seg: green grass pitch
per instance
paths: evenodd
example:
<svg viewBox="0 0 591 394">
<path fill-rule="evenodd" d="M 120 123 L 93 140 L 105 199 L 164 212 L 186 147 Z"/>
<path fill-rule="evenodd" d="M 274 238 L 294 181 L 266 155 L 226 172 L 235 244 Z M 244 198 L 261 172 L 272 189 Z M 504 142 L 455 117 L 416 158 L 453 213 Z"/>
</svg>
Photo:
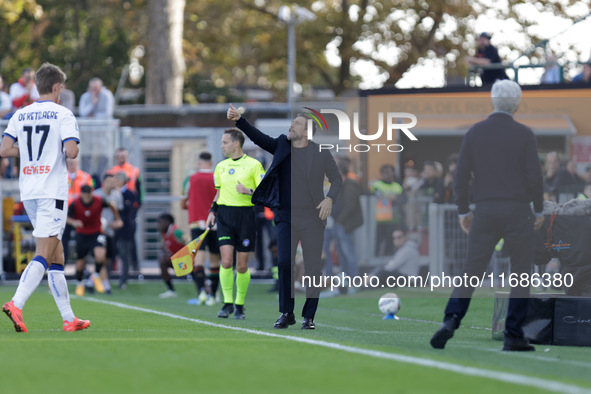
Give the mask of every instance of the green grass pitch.
<svg viewBox="0 0 591 394">
<path fill-rule="evenodd" d="M 186 281 L 177 281 L 178 299 L 159 299 L 158 294 L 166 289 L 162 283 L 132 283 L 126 291 L 114 290 L 114 294 L 71 298 L 76 316 L 93 321 L 90 328 L 82 332 L 66 333 L 61 330 L 61 318 L 45 283 L 29 299 L 23 313 L 29 334 L 15 333 L 9 319 L 0 315 L 0 363 L 2 372 L 1 393 L 171 393 L 302 393 L 482 393 L 591 392 L 591 361 L 589 348 L 537 346 L 537 352 L 525 354 L 500 352 L 501 342 L 491 340 L 492 298 L 475 298 L 461 328 L 443 351 L 431 349 L 429 339 L 438 327 L 446 301 L 446 297 L 424 297 L 411 290 L 397 292 L 402 299 L 401 320 L 382 320 L 376 302 L 383 291 L 365 291 L 352 296 L 321 299 L 316 319 L 317 331 L 300 330 L 302 298 L 296 299 L 296 317 L 299 323 L 286 330 L 273 330 L 272 325 L 278 316 L 277 294 L 267 294 L 268 285 L 251 285 L 246 304 L 246 320 L 218 319 L 216 315 L 220 305 L 212 307 L 188 305 L 185 300 L 196 296 L 194 286 Z M 1 302 L 9 301 L 16 286 L 1 286 L 0 291 Z M 294 341 L 292 337 L 303 338 L 305 342 Z"/>
</svg>

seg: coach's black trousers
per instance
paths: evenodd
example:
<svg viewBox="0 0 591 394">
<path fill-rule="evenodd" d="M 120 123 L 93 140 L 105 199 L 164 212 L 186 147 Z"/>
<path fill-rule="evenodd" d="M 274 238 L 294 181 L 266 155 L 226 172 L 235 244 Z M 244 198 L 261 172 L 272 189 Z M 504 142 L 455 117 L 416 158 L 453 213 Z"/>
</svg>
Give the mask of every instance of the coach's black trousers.
<svg viewBox="0 0 591 394">
<path fill-rule="evenodd" d="M 277 230 L 278 254 L 279 309 L 281 313 L 293 313 L 295 304 L 293 289 L 293 279 L 298 242 L 301 242 L 306 276 L 320 278 L 322 267 L 321 257 L 325 225 L 319 218 L 317 210 L 312 209 L 301 212 L 278 212 L 275 219 Z M 309 286 L 306 290 L 306 300 L 302 312 L 303 318 L 314 318 L 318 305 L 318 299 L 321 288 Z M 316 283 L 320 283 L 317 278 Z"/>
<path fill-rule="evenodd" d="M 462 273 L 470 276 L 475 275 L 481 278 L 491 259 L 495 247 L 499 240 L 503 237 L 505 247 L 509 254 L 512 274 L 531 274 L 534 257 L 534 217 L 529 204 L 520 202 L 493 201 L 477 203 L 471 230 L 468 239 L 468 245 L 467 258 Z M 505 336 L 516 338 L 523 338 L 522 326 L 527 316 L 528 302 L 530 291 L 529 286 L 517 286 L 510 289 L 510 298 L 506 323 Z M 450 320 L 455 313 L 461 321 L 467 311 L 474 288 L 470 286 L 454 288 L 445 311 L 445 321 Z M 505 276 L 505 288 L 509 285 Z"/>
</svg>

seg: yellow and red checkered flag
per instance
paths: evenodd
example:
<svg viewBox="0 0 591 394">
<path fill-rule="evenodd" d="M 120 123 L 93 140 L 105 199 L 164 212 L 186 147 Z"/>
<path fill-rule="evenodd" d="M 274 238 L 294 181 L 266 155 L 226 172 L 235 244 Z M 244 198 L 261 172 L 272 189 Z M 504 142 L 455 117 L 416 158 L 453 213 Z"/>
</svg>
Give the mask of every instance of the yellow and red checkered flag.
<svg viewBox="0 0 591 394">
<path fill-rule="evenodd" d="M 182 248 L 171 257 L 172 264 L 176 275 L 178 277 L 186 275 L 193 272 L 193 259 L 198 250 L 208 233 L 210 229 L 208 228 L 197 238 L 191 241 Z"/>
</svg>

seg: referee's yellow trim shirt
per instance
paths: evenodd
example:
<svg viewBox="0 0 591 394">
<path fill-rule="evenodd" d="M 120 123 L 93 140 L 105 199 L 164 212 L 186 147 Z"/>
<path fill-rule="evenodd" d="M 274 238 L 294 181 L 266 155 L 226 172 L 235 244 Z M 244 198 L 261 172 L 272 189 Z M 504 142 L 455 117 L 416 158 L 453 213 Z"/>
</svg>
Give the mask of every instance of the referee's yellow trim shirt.
<svg viewBox="0 0 591 394">
<path fill-rule="evenodd" d="M 227 206 L 246 207 L 253 206 L 251 200 L 251 196 L 239 193 L 236 188 L 239 182 L 249 189 L 254 190 L 260 183 L 265 173 L 265 171 L 259 161 L 244 154 L 241 158 L 235 160 L 230 158 L 224 160 L 217 164 L 214 173 L 214 179 L 215 187 L 220 190 L 217 204 Z"/>
</svg>

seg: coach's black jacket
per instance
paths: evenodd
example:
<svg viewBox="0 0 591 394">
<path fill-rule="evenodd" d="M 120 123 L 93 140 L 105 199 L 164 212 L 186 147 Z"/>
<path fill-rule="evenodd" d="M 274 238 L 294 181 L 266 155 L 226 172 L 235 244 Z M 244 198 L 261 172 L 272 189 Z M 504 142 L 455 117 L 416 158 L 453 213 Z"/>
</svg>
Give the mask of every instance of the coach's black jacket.
<svg viewBox="0 0 591 394">
<path fill-rule="evenodd" d="M 470 182 L 472 182 L 473 202 L 477 204 L 484 201 L 512 201 L 528 203 L 533 202 L 534 212 L 542 212 L 543 206 L 543 178 L 537 152 L 537 143 L 535 135 L 530 128 L 514 120 L 511 114 L 503 112 L 494 112 L 486 119 L 477 123 L 465 134 L 461 148 L 454 180 L 454 191 L 458 208 L 458 213 L 463 214 L 470 212 L 469 206 Z"/>
<path fill-rule="evenodd" d="M 266 151 L 274 155 L 273 160 L 265 176 L 255 191 L 252 197 L 252 203 L 259 205 L 264 205 L 271 208 L 289 209 L 285 203 L 285 193 L 291 193 L 291 180 L 281 172 L 281 168 L 290 165 L 291 151 L 291 144 L 286 135 L 282 135 L 277 138 L 270 137 L 251 125 L 245 118 L 241 117 L 235 124 L 241 130 L 257 145 Z M 308 149 L 308 156 L 306 162 L 309 187 L 315 207 L 325 198 L 323 186 L 325 174 L 330 182 L 330 188 L 326 196 L 336 202 L 342 186 L 342 178 L 332 155 L 327 151 L 319 151 L 317 143 L 311 142 L 313 149 Z"/>
</svg>

